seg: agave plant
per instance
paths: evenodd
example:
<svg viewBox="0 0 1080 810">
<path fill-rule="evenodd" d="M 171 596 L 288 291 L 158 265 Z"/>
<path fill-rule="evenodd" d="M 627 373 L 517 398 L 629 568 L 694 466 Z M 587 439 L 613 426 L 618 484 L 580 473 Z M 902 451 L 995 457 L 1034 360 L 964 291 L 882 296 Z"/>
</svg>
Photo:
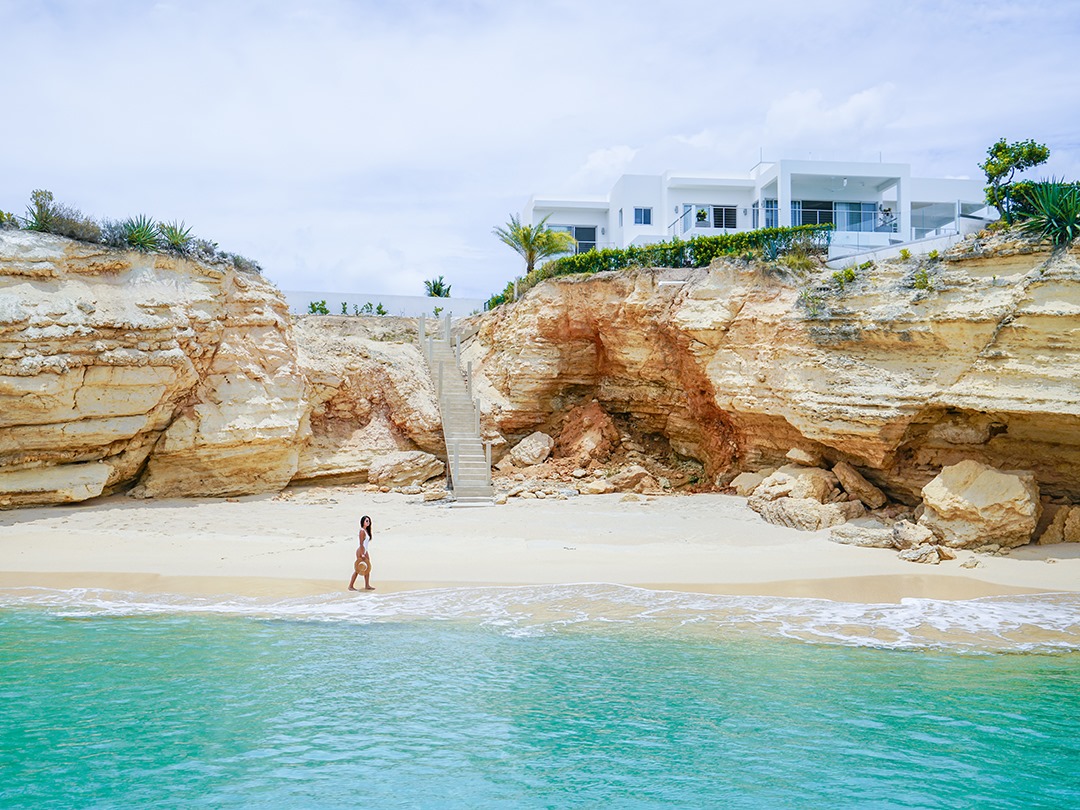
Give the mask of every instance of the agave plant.
<svg viewBox="0 0 1080 810">
<path fill-rule="evenodd" d="M 157 224 L 150 218 L 144 215 L 140 215 L 126 220 L 122 223 L 123 237 L 126 245 L 141 252 L 152 252 L 160 248 L 161 238 Z"/>
<path fill-rule="evenodd" d="M 1080 234 L 1080 188 L 1073 184 L 1068 184 L 1052 179 L 1048 181 L 1033 183 L 1028 194 L 1028 199 L 1035 213 L 1019 225 L 1023 231 L 1049 238 L 1056 247 L 1068 245 Z"/>
<path fill-rule="evenodd" d="M 53 194 L 47 190 L 37 189 L 31 193 L 31 205 L 27 207 L 27 216 L 25 220 L 25 227 L 29 230 L 43 232 L 50 232 L 55 217 L 54 198 Z"/>
<path fill-rule="evenodd" d="M 182 221 L 178 223 L 174 221 L 170 223 L 158 223 L 157 229 L 166 249 L 181 254 L 187 254 L 193 240 L 191 233 L 191 228 L 186 226 Z"/>
</svg>

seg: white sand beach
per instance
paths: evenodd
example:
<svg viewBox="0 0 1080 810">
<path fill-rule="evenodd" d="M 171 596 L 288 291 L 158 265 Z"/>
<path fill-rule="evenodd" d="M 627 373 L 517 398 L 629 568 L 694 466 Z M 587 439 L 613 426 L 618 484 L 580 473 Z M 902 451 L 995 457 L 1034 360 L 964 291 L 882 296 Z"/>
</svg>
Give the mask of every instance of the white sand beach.
<svg viewBox="0 0 1080 810">
<path fill-rule="evenodd" d="M 578 497 L 565 500 L 515 500 L 490 508 L 456 508 L 422 502 L 421 497 L 376 492 L 365 486 L 291 488 L 280 494 L 229 499 L 137 500 L 118 495 L 77 505 L 0 512 L 0 587 L 103 588 L 151 593 L 222 594 L 274 597 L 302 596 L 345 590 L 351 570 L 358 517 L 368 513 L 374 520 L 373 581 L 378 593 L 454 585 L 605 582 L 659 589 L 743 595 L 801 596 L 863 602 L 894 602 L 906 597 L 961 599 L 1021 593 L 1080 591 L 1080 545 L 1028 546 L 1003 557 L 979 555 L 977 568 L 960 567 L 973 553 L 960 550 L 957 560 L 931 566 L 902 562 L 893 551 L 845 546 L 828 541 L 826 532 L 806 533 L 766 524 L 737 497 L 708 494 L 648 497 L 628 502 L 620 495 Z"/>
</svg>

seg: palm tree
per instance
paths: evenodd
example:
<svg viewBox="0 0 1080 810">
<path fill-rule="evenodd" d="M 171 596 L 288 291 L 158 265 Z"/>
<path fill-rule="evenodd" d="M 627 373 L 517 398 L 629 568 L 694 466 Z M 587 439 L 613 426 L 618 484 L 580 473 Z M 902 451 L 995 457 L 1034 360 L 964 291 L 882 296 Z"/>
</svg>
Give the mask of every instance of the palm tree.
<svg viewBox="0 0 1080 810">
<path fill-rule="evenodd" d="M 536 226 L 522 225 L 517 216 L 511 215 L 510 220 L 506 227 L 497 227 L 492 230 L 499 239 L 521 255 L 526 260 L 526 274 L 531 273 L 539 260 L 571 251 L 577 242 L 570 234 L 562 231 L 555 231 L 546 227 L 546 215 Z"/>
<path fill-rule="evenodd" d="M 424 282 L 426 290 L 426 295 L 430 297 L 450 297 L 451 285 L 445 283 L 441 274 L 437 279 L 427 280 Z"/>
</svg>

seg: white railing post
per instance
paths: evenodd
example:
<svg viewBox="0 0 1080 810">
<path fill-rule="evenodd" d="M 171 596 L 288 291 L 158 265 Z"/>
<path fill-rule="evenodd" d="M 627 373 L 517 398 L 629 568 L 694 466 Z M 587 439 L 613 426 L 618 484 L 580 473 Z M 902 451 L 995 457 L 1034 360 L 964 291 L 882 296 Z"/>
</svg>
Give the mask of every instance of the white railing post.
<svg viewBox="0 0 1080 810">
<path fill-rule="evenodd" d="M 455 491 L 460 482 L 459 471 L 459 442 L 454 439 L 453 448 L 453 463 L 452 470 L 455 486 Z"/>
<path fill-rule="evenodd" d="M 438 366 L 438 396 L 441 402 L 443 392 L 444 370 L 444 362 L 440 360 Z"/>
<path fill-rule="evenodd" d="M 424 346 L 425 342 L 425 329 L 426 319 L 422 314 L 419 319 L 419 340 L 422 347 Z"/>
<path fill-rule="evenodd" d="M 461 362 L 461 347 L 460 334 L 455 337 L 455 357 L 458 365 L 460 366 Z"/>
<path fill-rule="evenodd" d="M 484 443 L 485 459 L 486 459 L 487 481 L 490 486 L 492 482 L 491 466 L 492 456 L 492 441 L 487 439 Z"/>
<path fill-rule="evenodd" d="M 466 367 L 466 381 L 468 393 L 471 400 L 473 397 L 473 386 L 472 365 L 472 361 L 468 361 Z"/>
<path fill-rule="evenodd" d="M 473 402 L 475 418 L 475 422 L 474 423 L 476 436 L 479 438 L 481 434 L 480 429 L 480 411 L 479 402 L 471 400 Z"/>
<path fill-rule="evenodd" d="M 446 315 L 444 319 L 444 333 L 446 342 L 449 343 L 451 339 L 451 325 L 450 316 Z"/>
</svg>

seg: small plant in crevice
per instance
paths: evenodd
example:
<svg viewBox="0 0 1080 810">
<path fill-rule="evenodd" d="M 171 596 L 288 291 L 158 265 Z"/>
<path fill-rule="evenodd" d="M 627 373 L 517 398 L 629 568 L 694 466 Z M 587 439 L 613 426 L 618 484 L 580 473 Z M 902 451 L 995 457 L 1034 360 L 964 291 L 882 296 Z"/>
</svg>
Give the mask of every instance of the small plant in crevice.
<svg viewBox="0 0 1080 810">
<path fill-rule="evenodd" d="M 52 193 L 47 190 L 38 189 L 31 193 L 31 203 L 27 208 L 27 216 L 23 219 L 26 229 L 99 244 L 102 236 L 101 228 L 93 218 L 84 215 L 78 209 L 56 202 Z"/>
<path fill-rule="evenodd" d="M 353 312 L 352 311 L 353 316 L 358 316 L 360 315 L 360 311 L 358 306 L 354 304 L 352 308 Z"/>
<path fill-rule="evenodd" d="M 898 257 L 900 260 L 905 262 L 911 260 L 911 254 L 910 250 L 906 248 L 902 248 L 899 252 Z"/>
<path fill-rule="evenodd" d="M 940 259 L 940 255 L 938 250 L 935 249 L 930 251 L 927 255 L 927 259 L 932 262 Z"/>
<path fill-rule="evenodd" d="M 433 313 L 434 317 L 438 318 L 444 309 L 444 307 L 435 306 L 433 309 Z"/>
<path fill-rule="evenodd" d="M 854 266 L 849 266 L 838 271 L 833 272 L 831 277 L 833 283 L 837 288 L 839 293 L 843 293 L 845 285 L 856 282 L 858 276 Z"/>
<path fill-rule="evenodd" d="M 360 308 L 359 313 L 363 315 L 370 315 L 374 313 L 374 308 L 371 302 L 368 302 Z"/>
<path fill-rule="evenodd" d="M 14 214 L 0 210 L 0 230 L 5 229 L 19 229 L 19 223 L 18 219 Z"/>
<path fill-rule="evenodd" d="M 924 291 L 929 291 L 934 289 L 934 283 L 929 271 L 929 267 L 921 266 L 915 272 L 912 278 L 912 285 L 914 289 Z"/>
<path fill-rule="evenodd" d="M 379 302 L 376 307 L 374 311 L 375 315 L 383 316 L 388 314 L 388 311 L 386 310 L 381 302 Z"/>
<path fill-rule="evenodd" d="M 798 305 L 804 309 L 810 317 L 816 318 L 826 313 L 828 309 L 827 304 L 826 297 L 820 289 L 812 287 L 806 287 L 801 291 L 797 301 Z"/>
<path fill-rule="evenodd" d="M 309 303 L 308 310 L 308 314 L 325 315 L 329 315 L 330 313 L 325 300 L 321 300 L 319 301 L 313 301 Z"/>
<path fill-rule="evenodd" d="M 348 315 L 348 307 L 347 302 L 342 302 L 341 305 L 341 315 Z"/>
<path fill-rule="evenodd" d="M 812 257 L 801 251 L 792 251 L 781 256 L 778 261 L 780 265 L 796 274 L 804 274 L 812 271 L 815 267 L 815 263 Z"/>
</svg>

